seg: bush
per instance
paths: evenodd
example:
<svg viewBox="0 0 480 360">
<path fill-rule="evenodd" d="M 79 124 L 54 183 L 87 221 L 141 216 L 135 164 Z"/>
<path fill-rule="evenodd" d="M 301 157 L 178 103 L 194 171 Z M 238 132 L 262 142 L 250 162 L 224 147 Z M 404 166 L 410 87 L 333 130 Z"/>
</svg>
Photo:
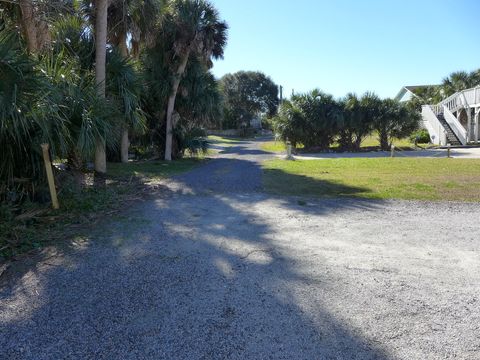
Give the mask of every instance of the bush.
<svg viewBox="0 0 480 360">
<path fill-rule="evenodd" d="M 343 126 L 343 117 L 341 105 L 330 95 L 317 90 L 314 90 L 306 94 L 297 95 L 293 96 L 291 100 L 283 102 L 278 115 L 275 119 L 275 132 L 280 135 L 281 139 L 285 141 L 289 140 L 295 148 L 298 143 L 304 144 L 306 149 L 318 149 L 323 150 L 328 148 L 334 141 L 339 132 Z"/>
<path fill-rule="evenodd" d="M 412 143 L 427 144 L 431 142 L 430 135 L 427 129 L 421 129 L 417 131 L 416 131 L 411 134 L 409 138 Z"/>
</svg>

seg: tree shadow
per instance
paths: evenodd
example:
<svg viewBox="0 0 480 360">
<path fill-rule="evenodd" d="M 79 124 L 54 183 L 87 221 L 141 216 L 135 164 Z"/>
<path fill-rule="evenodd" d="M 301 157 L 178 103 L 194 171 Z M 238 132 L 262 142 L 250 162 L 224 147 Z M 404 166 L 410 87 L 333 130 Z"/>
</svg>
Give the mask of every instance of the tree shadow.
<svg viewBox="0 0 480 360">
<path fill-rule="evenodd" d="M 300 261 L 305 254 L 291 247 L 291 234 L 280 233 L 275 224 L 275 212 L 295 211 L 296 216 L 307 211 L 319 216 L 336 211 L 376 206 L 375 202 L 326 200 L 306 207 L 289 198 L 269 196 L 255 190 L 254 182 L 243 188 L 227 192 L 228 186 L 218 187 L 214 193 L 202 192 L 201 171 L 221 176 L 225 165 L 234 176 L 244 176 L 252 162 L 221 159 L 175 179 L 183 187 L 191 188 L 196 196 L 189 196 L 168 186 L 157 200 L 138 204 L 127 211 L 124 218 L 113 222 L 106 221 L 82 240 L 74 242 L 55 257 L 42 260 L 0 289 L 0 349 L 5 357 L 35 359 L 69 356 L 81 358 L 122 357 L 197 359 L 293 358 L 297 359 L 328 358 L 363 359 L 389 359 L 388 353 L 353 329 L 350 324 L 329 310 L 322 293 L 335 283 L 335 276 L 308 271 L 311 264 Z M 321 265 L 325 260 L 320 256 L 315 259 Z"/>
<path fill-rule="evenodd" d="M 364 187 L 348 185 L 337 181 L 332 181 L 325 179 L 320 179 L 307 176 L 289 173 L 280 169 L 264 169 L 264 184 L 271 193 L 282 195 L 293 195 L 307 197 L 333 198 L 338 197 L 356 197 L 370 193 L 370 189 Z"/>
</svg>

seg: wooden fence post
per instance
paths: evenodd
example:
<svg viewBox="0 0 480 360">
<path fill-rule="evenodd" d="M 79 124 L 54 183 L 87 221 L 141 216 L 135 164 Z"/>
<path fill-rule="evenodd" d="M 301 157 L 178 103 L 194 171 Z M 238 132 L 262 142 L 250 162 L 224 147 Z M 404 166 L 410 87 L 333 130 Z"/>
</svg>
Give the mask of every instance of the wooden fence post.
<svg viewBox="0 0 480 360">
<path fill-rule="evenodd" d="M 49 153 L 49 144 L 41 144 L 42 151 L 43 155 L 47 177 L 50 192 L 52 203 L 53 208 L 55 209 L 59 209 L 59 204 L 56 191 L 53 174 L 51 161 Z"/>
</svg>

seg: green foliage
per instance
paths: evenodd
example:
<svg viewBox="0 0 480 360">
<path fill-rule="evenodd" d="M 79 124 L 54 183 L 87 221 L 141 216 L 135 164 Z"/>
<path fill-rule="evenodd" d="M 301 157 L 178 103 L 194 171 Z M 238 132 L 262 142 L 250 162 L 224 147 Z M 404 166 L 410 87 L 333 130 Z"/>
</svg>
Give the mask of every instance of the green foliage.
<svg viewBox="0 0 480 360">
<path fill-rule="evenodd" d="M 204 129 L 200 128 L 192 128 L 187 130 L 187 128 L 182 126 L 177 126 L 174 130 L 174 137 L 176 141 L 177 151 L 177 157 L 183 157 L 187 151 L 191 155 L 199 155 L 207 153 L 209 144 L 207 139 L 207 135 Z"/>
<path fill-rule="evenodd" d="M 81 167 L 82 162 L 92 158 L 95 150 L 97 139 L 105 139 L 108 146 L 115 146 L 116 133 L 119 128 L 115 125 L 116 113 L 112 103 L 98 97 L 94 76 L 92 72 L 81 68 L 80 62 L 62 52 L 57 54 L 48 54 L 42 58 L 41 68 L 48 78 L 50 83 L 55 90 L 52 94 L 52 101 L 59 109 L 58 114 L 68 129 L 68 136 L 61 139 L 65 151 L 55 154 L 60 157 L 67 157 L 75 167 Z"/>
<path fill-rule="evenodd" d="M 175 65 L 171 68 L 176 70 L 179 62 L 186 56 L 198 57 L 200 61 L 210 67 L 214 64 L 210 60 L 223 58 L 223 55 L 227 40 L 227 31 L 228 27 L 226 23 L 220 20 L 219 14 L 217 10 L 210 1 L 203 0 L 172 0 L 168 2 L 166 11 L 162 19 L 161 32 L 161 38 L 169 44 L 169 51 L 176 56 L 170 59 L 171 63 Z"/>
<path fill-rule="evenodd" d="M 233 74 L 228 74 L 222 77 L 220 81 L 220 86 L 224 100 L 225 114 L 223 128 L 233 128 L 248 127 L 251 119 L 262 114 L 271 117 L 276 114 L 279 101 L 278 96 L 278 86 L 273 82 L 271 78 L 260 72 L 246 71 L 240 71 Z"/>
<path fill-rule="evenodd" d="M 373 127 L 378 133 L 380 145 L 381 149 L 386 151 L 390 149 L 393 139 L 396 138 L 400 139 L 409 136 L 414 131 L 418 129 L 420 118 L 420 114 L 405 104 L 404 104 L 392 99 L 385 99 L 380 102 L 378 107 L 376 116 L 373 119 Z"/>
<path fill-rule="evenodd" d="M 222 110 L 221 103 L 222 99 L 217 82 L 214 76 L 203 63 L 194 58 L 189 62 L 180 86 L 176 101 L 176 110 L 185 124 L 189 124 L 194 127 L 207 126 L 218 123 L 222 114 Z"/>
<path fill-rule="evenodd" d="M 292 101 L 285 100 L 280 107 L 279 113 L 274 119 L 273 126 L 276 134 L 278 134 L 283 141 L 290 141 L 294 148 L 306 138 L 305 123 L 305 117 L 300 108 Z"/>
<path fill-rule="evenodd" d="M 106 88 L 107 97 L 114 103 L 114 108 L 118 111 L 118 115 L 117 119 L 122 119 L 125 127 L 129 127 L 137 133 L 142 133 L 145 129 L 146 125 L 145 115 L 141 107 L 141 93 L 142 85 L 140 77 L 135 70 L 134 65 L 129 59 L 123 58 L 117 50 L 112 50 L 107 55 L 106 79 L 107 77 Z"/>
<path fill-rule="evenodd" d="M 420 112 L 422 105 L 431 104 L 436 104 L 442 101 L 442 100 L 455 93 L 472 87 L 480 86 L 480 68 L 471 72 L 461 71 L 454 72 L 443 79 L 441 85 L 422 86 L 416 87 L 413 91 L 415 95 L 409 102 L 410 106 Z"/>
<path fill-rule="evenodd" d="M 365 93 L 360 99 L 354 94 L 350 94 L 337 102 L 333 97 L 318 90 L 309 93 L 293 96 L 290 101 L 285 101 L 280 107 L 278 116 L 274 118 L 274 129 L 283 141 L 289 140 L 295 148 L 297 144 L 303 144 L 307 150 L 326 150 L 337 140 L 341 150 L 358 151 L 363 140 L 374 130 L 379 134 L 381 148 L 385 150 L 389 148 L 394 138 L 403 138 L 409 135 L 418 128 L 420 114 L 410 107 L 391 99 L 382 100 L 372 93 Z"/>
<path fill-rule="evenodd" d="M 322 150 L 327 148 L 331 145 L 344 123 L 343 111 L 341 105 L 330 95 L 314 89 L 311 93 L 296 95 L 292 97 L 291 101 L 286 101 L 281 105 L 279 114 L 276 118 L 275 130 L 284 141 L 290 140 L 294 147 L 301 142 L 307 149 L 315 149 Z"/>
<path fill-rule="evenodd" d="M 370 93 L 366 92 L 360 99 L 354 94 L 349 94 L 339 102 L 343 108 L 344 124 L 339 133 L 338 142 L 342 150 L 353 151 L 359 151 L 362 141 L 371 133 L 373 126 L 373 120 L 376 116 L 376 115 L 380 100 L 374 93 Z"/>
<path fill-rule="evenodd" d="M 174 140 L 174 148 L 172 154 L 174 158 L 182 157 L 187 149 L 193 153 L 206 148 L 206 142 L 203 136 L 192 135 L 204 128 L 218 122 L 222 114 L 221 98 L 217 82 L 211 72 L 199 60 L 193 59 L 187 67 L 179 89 L 176 101 L 175 119 L 173 132 Z M 157 150 L 158 157 L 162 156 L 165 143 L 165 120 L 167 103 L 170 87 L 168 83 L 169 71 L 166 67 L 159 66 L 155 59 L 160 59 L 165 55 L 162 51 L 163 45 L 160 44 L 146 52 L 145 60 L 144 75 L 146 85 L 143 94 L 144 110 L 146 114 L 148 131 L 141 140 L 145 146 L 154 145 Z"/>
<path fill-rule="evenodd" d="M 451 73 L 449 76 L 443 79 L 441 87 L 443 96 L 448 97 L 456 92 L 460 91 L 480 85 L 480 69 L 471 72 L 461 71 Z"/>
<path fill-rule="evenodd" d="M 4 30 L 0 34 L 0 72 L 1 76 L 0 87 L 0 147 L 2 151 L 2 160 L 0 164 L 0 200 L 8 189 L 23 192 L 33 192 L 36 184 L 43 179 L 43 171 L 40 144 L 44 142 L 59 144 L 63 142 L 58 140 L 66 137 L 66 125 L 59 115 L 60 109 L 55 103 L 52 94 L 55 90 L 44 75 L 38 69 L 38 64 L 26 54 L 15 35 Z M 61 147 L 56 150 L 64 149 Z"/>
<path fill-rule="evenodd" d="M 419 129 L 411 134 L 409 138 L 412 143 L 427 144 L 431 142 L 430 135 L 427 129 Z"/>
</svg>

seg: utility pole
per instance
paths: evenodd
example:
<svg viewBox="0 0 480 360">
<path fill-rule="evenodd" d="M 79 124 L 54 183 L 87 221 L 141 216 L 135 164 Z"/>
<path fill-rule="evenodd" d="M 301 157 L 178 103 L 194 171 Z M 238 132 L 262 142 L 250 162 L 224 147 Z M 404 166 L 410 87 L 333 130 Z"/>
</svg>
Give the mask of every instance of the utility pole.
<svg viewBox="0 0 480 360">
<path fill-rule="evenodd" d="M 281 85 L 279 85 L 279 94 L 280 104 L 284 103 L 283 102 L 283 86 Z"/>
</svg>

